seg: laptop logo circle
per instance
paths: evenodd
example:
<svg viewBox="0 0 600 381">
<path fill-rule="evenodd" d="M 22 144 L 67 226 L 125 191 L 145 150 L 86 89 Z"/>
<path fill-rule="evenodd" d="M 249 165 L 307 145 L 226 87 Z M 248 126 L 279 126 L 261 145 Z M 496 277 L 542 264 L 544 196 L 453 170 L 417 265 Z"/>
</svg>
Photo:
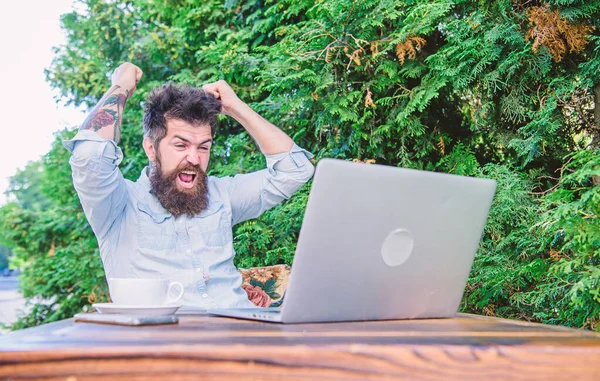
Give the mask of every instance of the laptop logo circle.
<svg viewBox="0 0 600 381">
<path fill-rule="evenodd" d="M 393 231 L 385 238 L 381 249 L 381 253 L 384 263 L 389 266 L 392 267 L 398 266 L 404 263 L 412 253 L 414 245 L 414 240 L 411 234 L 408 230 L 400 228 Z"/>
</svg>

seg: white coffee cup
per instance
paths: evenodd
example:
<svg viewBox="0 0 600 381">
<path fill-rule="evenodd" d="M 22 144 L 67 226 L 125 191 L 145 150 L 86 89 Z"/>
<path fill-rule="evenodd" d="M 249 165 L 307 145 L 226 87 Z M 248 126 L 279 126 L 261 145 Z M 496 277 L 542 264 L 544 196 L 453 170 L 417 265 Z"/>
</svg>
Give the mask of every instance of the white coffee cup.
<svg viewBox="0 0 600 381">
<path fill-rule="evenodd" d="M 171 282 L 167 279 L 141 278 L 109 278 L 109 289 L 111 298 L 114 304 L 133 306 L 155 306 L 172 304 L 180 300 L 184 293 L 184 286 L 179 282 Z M 169 296 L 174 287 L 179 289 L 177 296 L 173 298 Z"/>
</svg>

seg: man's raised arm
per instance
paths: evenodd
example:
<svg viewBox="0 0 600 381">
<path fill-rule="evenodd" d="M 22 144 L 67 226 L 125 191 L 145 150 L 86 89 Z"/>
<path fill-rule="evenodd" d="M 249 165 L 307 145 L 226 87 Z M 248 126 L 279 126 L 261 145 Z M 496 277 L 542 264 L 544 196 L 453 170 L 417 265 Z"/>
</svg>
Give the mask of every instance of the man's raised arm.
<svg viewBox="0 0 600 381">
<path fill-rule="evenodd" d="M 261 151 L 265 155 L 273 155 L 290 151 L 294 145 L 293 140 L 285 133 L 274 125 L 263 118 L 245 103 L 239 99 L 233 90 L 224 80 L 202 86 L 204 91 L 214 94 L 217 98 L 221 100 L 222 108 L 222 113 L 232 117 L 241 124 L 257 143 Z"/>
<path fill-rule="evenodd" d="M 122 159 L 122 153 L 117 144 L 120 137 L 122 119 L 125 102 L 135 90 L 137 81 L 141 80 L 142 72 L 137 66 L 130 63 L 124 63 L 115 70 L 112 77 L 112 86 L 94 108 L 86 119 L 73 139 L 63 141 L 64 147 L 72 153 L 69 163 L 72 169 L 73 184 L 79 196 L 83 209 L 90 224 L 99 241 L 103 241 L 107 236 L 111 227 L 116 227 L 116 222 L 125 208 L 127 200 L 127 186 L 118 166 Z"/>
<path fill-rule="evenodd" d="M 110 139 L 118 144 L 120 138 L 121 126 L 124 108 L 126 101 L 135 91 L 137 82 L 142 78 L 142 71 L 136 66 L 130 63 L 124 63 L 117 68 L 112 76 L 112 85 L 95 107 L 83 123 L 79 130 L 92 130 L 105 139 Z"/>
<path fill-rule="evenodd" d="M 266 158 L 267 168 L 253 173 L 236 176 L 228 181 L 227 187 L 231 202 L 232 214 L 232 223 L 236 224 L 245 220 L 257 217 L 265 211 L 289 198 L 311 178 L 314 172 L 314 167 L 309 159 L 313 157 L 309 152 L 297 146 L 287 134 L 252 110 L 247 104 L 240 100 L 228 84 L 223 80 L 203 86 L 203 90 L 213 94 L 221 100 L 222 108 L 221 112 L 232 117 L 240 123 L 253 138 Z"/>
</svg>

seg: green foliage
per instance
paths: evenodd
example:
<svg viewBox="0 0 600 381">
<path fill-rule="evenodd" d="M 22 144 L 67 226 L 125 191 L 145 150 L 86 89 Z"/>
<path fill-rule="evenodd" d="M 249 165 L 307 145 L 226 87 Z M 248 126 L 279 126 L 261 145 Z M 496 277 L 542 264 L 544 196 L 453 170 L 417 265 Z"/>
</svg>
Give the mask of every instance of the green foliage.
<svg viewBox="0 0 600 381">
<path fill-rule="evenodd" d="M 68 163 L 68 153 L 62 146 L 61 139 L 66 137 L 67 131 L 59 132 L 51 151 L 44 159 L 42 177 L 36 185 L 41 189 L 39 196 L 48 200 L 50 206 L 44 209 L 27 209 L 15 204 L 8 204 L 0 209 L 1 231 L 4 239 L 12 243 L 14 256 L 11 260 L 13 266 L 22 269 L 20 289 L 32 309 L 31 313 L 19 320 L 12 328 L 17 329 L 61 319 L 81 311 L 93 302 L 107 300 L 108 296 L 102 265 L 99 257 L 96 240 L 88 225 L 70 181 L 70 169 Z"/>
<path fill-rule="evenodd" d="M 497 180 L 497 189 L 484 232 L 484 236 L 479 248 L 463 300 L 462 310 L 484 314 L 524 318 L 531 317 L 532 313 L 530 308 L 512 299 L 521 292 L 535 286 L 547 271 L 547 266 L 544 261 L 540 261 L 539 255 L 547 245 L 547 238 L 538 236 L 531 229 L 538 215 L 539 203 L 530 193 L 535 184 L 524 175 L 507 166 L 488 163 L 481 171 L 480 176 Z"/>
<path fill-rule="evenodd" d="M 582 151 L 570 156 L 559 181 L 554 189 L 542 198 L 543 216 L 535 226 L 543 235 L 554 237 L 551 243 L 550 255 L 551 259 L 546 281 L 554 288 L 529 299 L 538 305 L 554 307 L 549 311 L 537 311 L 536 317 L 555 323 L 600 329 L 600 222 L 599 217 L 600 211 L 600 150 L 594 151 Z"/>
<path fill-rule="evenodd" d="M 5 193 L 10 198 L 15 200 L 22 208 L 27 209 L 41 210 L 49 206 L 51 204 L 42 194 L 40 187 L 43 175 L 43 170 L 41 162 L 29 162 L 23 170 L 17 170 L 16 174 L 10 178 L 9 186 Z"/>
<path fill-rule="evenodd" d="M 531 191 L 536 186 L 530 180 L 503 166 L 487 165 L 481 175 L 498 180 L 498 190 L 485 231 L 485 236 L 480 248 L 463 302 L 463 308 L 469 311 L 600 330 L 600 224 L 598 220 L 600 201 L 600 189 L 598 182 L 600 171 L 600 151 L 583 150 L 571 155 L 562 169 L 562 173 L 555 187 L 542 192 L 541 198 Z"/>
<path fill-rule="evenodd" d="M 120 167 L 125 177 L 134 181 L 147 161 L 141 146 L 141 105 L 150 89 L 169 80 L 199 85 L 218 79 L 226 79 L 241 98 L 319 158 L 373 160 L 381 164 L 495 178 L 498 189 L 461 309 L 468 311 L 597 329 L 599 316 L 598 251 L 598 123 L 594 121 L 594 92 L 600 93 L 599 56 L 600 1 L 551 0 L 535 17 L 551 16 L 556 9 L 564 27 L 552 42 L 559 43 L 568 35 L 579 48 L 566 50 L 558 61 L 556 46 L 547 41 L 536 45 L 533 35 L 536 20 L 531 12 L 537 2 L 451 0 L 342 0 L 156 1 L 80 0 L 81 10 L 61 17 L 69 43 L 56 49 L 56 56 L 46 75 L 50 84 L 61 92 L 63 102 L 93 106 L 109 86 L 108 73 L 123 61 L 130 60 L 142 68 L 145 75 L 125 110 L 121 146 L 126 157 Z M 68 153 L 58 141 L 74 132 L 63 130 L 41 163 L 32 163 L 12 179 L 9 195 L 16 201 L 3 207 L 1 237 L 14 248 L 13 262 L 23 266 L 23 292 L 36 308 L 15 327 L 23 327 L 70 316 L 93 301 L 106 299 L 106 287 L 94 237 L 86 222 L 71 183 Z M 296 196 L 258 218 L 235 226 L 236 265 L 244 267 L 291 263 L 309 191 L 309 183 Z M 210 168 L 211 175 L 226 176 L 264 168 L 265 159 L 241 126 L 225 116 L 219 122 Z M 574 33 L 594 26 L 591 36 Z"/>
</svg>

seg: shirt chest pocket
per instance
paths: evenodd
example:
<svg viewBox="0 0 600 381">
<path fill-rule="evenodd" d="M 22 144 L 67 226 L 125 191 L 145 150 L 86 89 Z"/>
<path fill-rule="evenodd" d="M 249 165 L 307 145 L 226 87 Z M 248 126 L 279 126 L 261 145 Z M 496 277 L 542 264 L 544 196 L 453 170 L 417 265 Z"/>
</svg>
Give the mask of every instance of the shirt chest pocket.
<svg viewBox="0 0 600 381">
<path fill-rule="evenodd" d="M 223 203 L 220 202 L 209 206 L 210 207 L 193 219 L 193 233 L 199 235 L 206 246 L 223 246 L 232 242 L 232 232 L 230 215 L 225 210 Z"/>
<path fill-rule="evenodd" d="M 138 229 L 138 241 L 139 247 L 143 249 L 164 250 L 175 247 L 176 235 L 171 221 L 172 216 L 168 214 L 154 212 L 145 203 L 138 203 L 137 207 Z"/>
</svg>

